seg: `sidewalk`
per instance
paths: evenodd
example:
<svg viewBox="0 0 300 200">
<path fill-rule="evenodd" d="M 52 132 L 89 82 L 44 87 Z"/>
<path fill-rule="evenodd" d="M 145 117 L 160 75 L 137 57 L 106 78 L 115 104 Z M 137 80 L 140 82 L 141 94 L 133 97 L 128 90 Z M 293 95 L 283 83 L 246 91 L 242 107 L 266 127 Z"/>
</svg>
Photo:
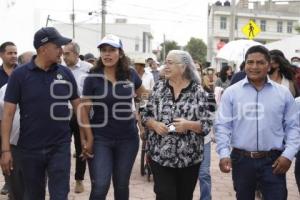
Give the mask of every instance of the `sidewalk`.
<svg viewBox="0 0 300 200">
<path fill-rule="evenodd" d="M 213 200 L 235 200 L 235 193 L 232 185 L 231 174 L 225 174 L 220 172 L 218 165 L 218 159 L 217 155 L 215 151 L 215 144 L 212 145 L 212 162 L 211 166 L 212 182 L 212 192 Z M 130 200 L 154 200 L 155 196 L 153 190 L 153 181 L 148 182 L 146 177 L 142 177 L 139 172 L 140 162 L 140 155 L 138 154 L 134 167 L 131 178 L 130 187 Z M 74 172 L 75 160 L 76 159 L 72 158 L 71 186 L 70 189 L 69 200 L 88 200 L 90 191 L 90 182 L 89 177 L 87 172 L 86 174 L 84 184 L 85 188 L 85 192 L 80 194 L 74 194 L 74 187 L 75 184 L 74 179 Z M 294 162 L 292 166 L 287 175 L 288 189 L 288 200 L 298 200 L 300 199 L 294 177 Z M 197 184 L 194 194 L 194 200 L 199 200 L 200 194 L 199 189 L 199 185 Z M 113 190 L 111 186 L 108 196 L 107 200 L 113 200 Z M 0 200 L 7 200 L 7 197 L 3 195 L 0 195 Z M 0 188 L 3 184 L 3 178 L 1 175 L 0 182 Z"/>
</svg>

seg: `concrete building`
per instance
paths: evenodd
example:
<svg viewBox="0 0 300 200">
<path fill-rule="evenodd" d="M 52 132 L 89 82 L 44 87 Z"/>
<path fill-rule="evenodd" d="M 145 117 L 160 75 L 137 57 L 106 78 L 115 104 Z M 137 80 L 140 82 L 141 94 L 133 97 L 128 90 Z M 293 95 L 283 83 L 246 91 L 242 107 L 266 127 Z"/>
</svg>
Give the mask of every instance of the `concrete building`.
<svg viewBox="0 0 300 200">
<path fill-rule="evenodd" d="M 283 5 L 276 4 L 270 0 L 263 2 L 264 3 L 245 0 L 240 0 L 235 7 L 228 1 L 224 3 L 218 2 L 212 5 L 209 5 L 208 20 L 208 47 L 207 60 L 213 63 L 216 55 L 219 49 L 230 40 L 231 36 L 234 39 L 248 39 L 242 32 L 242 28 L 252 19 L 261 30 L 260 34 L 253 39 L 264 44 L 296 35 L 295 27 L 298 23 L 300 15 L 299 2 L 291 2 L 288 4 Z M 232 20 L 234 23 L 233 27 L 230 25 Z"/>
<path fill-rule="evenodd" d="M 106 34 L 113 34 L 119 37 L 122 41 L 124 48 L 126 54 L 131 57 L 138 57 L 142 56 L 144 57 L 153 56 L 152 51 L 152 38 L 151 29 L 150 25 L 142 24 L 127 24 L 125 20 L 117 20 L 116 23 L 110 24 L 106 24 Z M 81 53 L 84 54 L 90 52 L 97 56 L 99 55 L 99 50 L 98 52 L 97 45 L 101 39 L 101 24 L 86 24 L 76 24 L 75 29 L 75 41 L 78 42 L 81 48 Z M 72 24 L 61 24 L 50 24 L 57 28 L 62 35 L 72 38 L 73 34 Z"/>
</svg>

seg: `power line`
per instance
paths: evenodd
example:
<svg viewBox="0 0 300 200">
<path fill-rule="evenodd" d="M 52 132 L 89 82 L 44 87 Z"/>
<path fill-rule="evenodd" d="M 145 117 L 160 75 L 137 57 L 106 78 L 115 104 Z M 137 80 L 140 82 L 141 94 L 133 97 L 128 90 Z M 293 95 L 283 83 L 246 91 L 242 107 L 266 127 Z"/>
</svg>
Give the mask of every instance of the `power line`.
<svg viewBox="0 0 300 200">
<path fill-rule="evenodd" d="M 136 16 L 124 14 L 108 12 L 108 14 L 130 18 L 141 19 L 151 21 L 165 21 L 177 23 L 181 23 L 186 22 L 184 23 L 195 22 L 199 22 L 203 20 L 195 19 L 183 19 L 183 18 L 179 20 L 174 19 L 160 18 L 146 17 Z M 202 21 L 207 21 L 205 20 L 204 20 Z"/>
<path fill-rule="evenodd" d="M 76 22 L 75 27 L 78 28 L 91 31 L 97 33 L 101 32 L 100 31 L 96 29 L 94 29 L 90 27 L 86 27 L 87 24 L 86 23 L 80 24 L 81 23 L 77 23 Z M 117 35 L 122 38 L 136 41 L 136 40 L 140 41 L 142 40 L 138 38 L 128 37 L 130 36 L 121 35 L 118 33 Z M 71 23 L 67 23 L 59 20 L 51 19 L 50 20 L 50 21 L 62 24 L 71 25 L 69 26 L 73 25 Z"/>
<path fill-rule="evenodd" d="M 134 4 L 126 3 L 126 5 L 127 5 L 139 8 L 148 9 L 155 11 L 167 13 L 176 14 L 176 15 L 181 14 L 182 16 L 182 13 L 172 10 L 168 9 L 164 9 L 155 7 L 156 8 L 150 7 L 149 7 L 142 5 Z M 185 16 L 198 18 L 202 18 L 202 16 L 198 15 L 186 14 Z M 186 1 L 182 4 L 185 5 L 186 5 L 187 2 L 190 2 L 188 1 Z"/>
</svg>

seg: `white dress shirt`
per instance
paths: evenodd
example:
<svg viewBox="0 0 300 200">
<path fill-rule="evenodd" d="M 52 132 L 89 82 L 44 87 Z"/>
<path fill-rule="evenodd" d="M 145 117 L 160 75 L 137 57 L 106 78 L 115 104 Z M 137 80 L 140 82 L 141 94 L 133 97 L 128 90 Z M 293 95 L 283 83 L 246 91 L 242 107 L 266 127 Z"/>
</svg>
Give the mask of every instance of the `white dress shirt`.
<svg viewBox="0 0 300 200">
<path fill-rule="evenodd" d="M 82 94 L 83 86 L 85 77 L 87 76 L 89 71 L 93 65 L 85 61 L 83 61 L 79 60 L 76 65 L 72 67 L 68 67 L 72 72 L 75 78 L 77 84 L 78 90 L 78 95 L 81 96 Z"/>
</svg>

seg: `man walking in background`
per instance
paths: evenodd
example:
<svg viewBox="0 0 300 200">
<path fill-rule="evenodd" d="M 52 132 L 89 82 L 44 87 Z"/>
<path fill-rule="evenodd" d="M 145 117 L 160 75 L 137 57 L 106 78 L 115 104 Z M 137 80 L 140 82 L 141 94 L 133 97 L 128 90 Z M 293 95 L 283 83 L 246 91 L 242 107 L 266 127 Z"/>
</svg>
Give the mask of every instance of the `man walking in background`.
<svg viewBox="0 0 300 200">
<path fill-rule="evenodd" d="M 16 68 L 17 64 L 17 48 L 15 44 L 12 42 L 8 41 L 1 44 L 0 49 L 0 56 L 2 60 L 2 64 L 0 67 L 0 88 L 2 88 L 7 82 L 9 77 L 14 69 Z M 7 176 L 5 176 L 5 183 L 2 188 L 0 192 L 4 195 L 8 194 L 10 189 L 8 183 L 9 181 Z"/>
<path fill-rule="evenodd" d="M 83 61 L 79 59 L 80 52 L 80 48 L 78 44 L 74 42 L 72 42 L 64 46 L 63 51 L 63 59 L 66 65 L 71 71 L 75 78 L 78 88 L 78 93 L 81 97 L 83 87 L 84 79 L 87 75 L 89 71 L 92 66 L 89 62 Z M 84 187 L 83 182 L 86 169 L 86 161 L 81 158 L 80 156 L 82 152 L 81 144 L 79 127 L 77 121 L 75 113 L 73 113 L 70 123 L 71 134 L 75 135 L 74 136 L 74 142 L 76 154 L 75 181 L 76 179 L 75 189 L 75 193 L 81 193 L 84 191 Z"/>
</svg>

